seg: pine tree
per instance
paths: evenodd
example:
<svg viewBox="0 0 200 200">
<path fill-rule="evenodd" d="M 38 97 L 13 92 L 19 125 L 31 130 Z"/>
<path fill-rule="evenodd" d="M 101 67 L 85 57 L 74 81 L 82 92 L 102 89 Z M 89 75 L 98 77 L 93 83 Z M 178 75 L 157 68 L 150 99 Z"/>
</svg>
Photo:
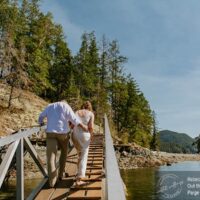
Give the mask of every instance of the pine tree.
<svg viewBox="0 0 200 200">
<path fill-rule="evenodd" d="M 153 126 L 153 130 L 152 137 L 150 145 L 150 148 L 155 151 L 158 150 L 159 146 L 158 139 L 158 130 L 156 120 L 156 115 L 154 111 L 152 112 Z"/>
<path fill-rule="evenodd" d="M 0 28 L 1 26 L 1 58 L 0 63 L 1 61 L 1 70 L 6 71 L 6 75 L 2 78 L 11 86 L 8 102 L 8 107 L 10 107 L 12 102 L 13 96 L 14 87 L 20 87 L 22 88 L 26 86 L 28 81 L 27 75 L 25 69 L 25 58 L 24 45 L 23 40 L 18 40 L 18 37 L 21 32 L 19 11 L 17 5 L 17 1 L 11 1 L 11 3 L 5 5 L 4 3 L 4 8 L 0 10 L 0 15 L 2 16 L 1 21 Z"/>
<path fill-rule="evenodd" d="M 98 65 L 99 61 L 98 50 L 95 37 L 94 32 L 93 32 L 89 34 L 85 33 L 82 36 L 82 40 L 81 47 L 78 53 L 74 58 L 74 62 L 75 72 L 77 76 L 76 82 L 80 91 L 80 94 L 83 99 L 91 99 L 96 96 L 96 86 L 98 82 L 98 71 L 99 73 Z"/>
<path fill-rule="evenodd" d="M 108 61 L 109 77 L 110 81 L 109 86 L 109 96 L 113 114 L 113 118 L 115 125 L 117 122 L 119 117 L 117 111 L 118 107 L 117 103 L 117 99 L 118 87 L 120 83 L 123 79 L 123 65 L 127 60 L 127 58 L 121 55 L 120 52 L 118 42 L 115 40 L 109 44 L 108 54 L 109 52 L 109 63 Z"/>
<path fill-rule="evenodd" d="M 59 25 L 58 29 L 59 31 L 56 37 L 54 47 L 54 51 L 53 55 L 54 55 L 53 63 L 50 69 L 50 78 L 49 76 L 52 85 L 54 89 L 52 90 L 54 91 L 52 95 L 51 95 L 54 100 L 65 99 L 67 99 L 70 95 L 69 90 L 72 78 L 72 58 L 71 53 L 68 47 L 67 48 L 67 43 L 65 42 L 63 32 L 61 27 Z"/>
</svg>

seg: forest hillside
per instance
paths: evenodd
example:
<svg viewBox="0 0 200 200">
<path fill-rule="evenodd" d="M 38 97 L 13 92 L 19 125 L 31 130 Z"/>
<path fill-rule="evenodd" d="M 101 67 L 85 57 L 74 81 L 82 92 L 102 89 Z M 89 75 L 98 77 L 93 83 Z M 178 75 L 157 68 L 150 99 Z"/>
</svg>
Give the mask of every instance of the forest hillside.
<svg viewBox="0 0 200 200">
<path fill-rule="evenodd" d="M 101 123 L 103 114 L 107 113 L 113 128 L 112 132 L 119 136 L 124 143 L 135 142 L 143 146 L 157 149 L 157 132 L 156 117 L 148 102 L 133 76 L 126 73 L 125 64 L 129 59 L 121 53 L 118 39 L 108 40 L 105 35 L 98 39 L 96 37 L 95 30 L 89 33 L 85 32 L 82 35 L 79 49 L 74 56 L 69 47 L 66 39 L 67 35 L 60 24 L 55 23 L 51 13 L 43 13 L 40 8 L 40 0 L 24 0 L 20 1 L 12 0 L 0 1 L 0 82 L 9 86 L 7 110 L 3 112 L 12 112 L 12 105 L 16 96 L 20 96 L 20 90 L 29 91 L 49 102 L 53 102 L 63 99 L 67 100 L 72 107 L 79 108 L 84 100 L 90 100 L 94 108 L 96 123 Z M 35 112 L 30 109 L 29 112 Z M 22 122 L 27 120 L 22 119 Z"/>
<path fill-rule="evenodd" d="M 184 133 L 179 133 L 167 130 L 164 130 L 159 132 L 160 148 L 161 151 L 172 153 L 193 153 L 197 152 L 197 150 L 196 145 L 194 145 L 192 144 L 196 141 L 188 135 Z"/>
<path fill-rule="evenodd" d="M 37 122 L 39 114 L 43 108 L 47 105 L 47 102 L 43 100 L 43 99 L 32 93 L 31 92 L 19 89 L 15 89 L 13 94 L 16 98 L 12 100 L 12 105 L 9 109 L 8 106 L 9 92 L 10 88 L 9 85 L 3 84 L 1 82 L 0 87 L 0 136 L 3 136 L 8 135 L 20 129 L 21 128 L 34 126 L 39 124 Z"/>
</svg>

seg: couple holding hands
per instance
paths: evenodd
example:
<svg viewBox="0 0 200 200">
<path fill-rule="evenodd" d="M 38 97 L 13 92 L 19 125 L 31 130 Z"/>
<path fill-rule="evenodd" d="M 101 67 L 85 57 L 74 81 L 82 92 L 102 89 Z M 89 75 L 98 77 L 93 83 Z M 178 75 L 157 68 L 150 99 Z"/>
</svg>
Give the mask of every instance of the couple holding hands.
<svg viewBox="0 0 200 200">
<path fill-rule="evenodd" d="M 47 127 L 46 131 L 47 135 L 47 162 L 49 181 L 49 186 L 53 188 L 57 181 L 57 179 L 62 180 L 65 169 L 66 157 L 67 159 L 69 136 L 70 128 L 73 129 L 72 140 L 77 151 L 78 155 L 77 172 L 75 185 L 82 185 L 86 183 L 81 179 L 85 177 L 89 147 L 89 146 L 93 132 L 94 120 L 94 115 L 92 111 L 92 104 L 88 101 L 84 102 L 80 110 L 79 110 L 74 113 L 72 109 L 66 101 L 60 101 L 48 105 L 43 111 L 40 115 L 38 121 L 41 126 L 45 117 L 47 120 Z M 56 157 L 58 146 L 60 147 L 61 153 L 59 161 L 59 170 L 57 169 L 56 164 Z"/>
</svg>

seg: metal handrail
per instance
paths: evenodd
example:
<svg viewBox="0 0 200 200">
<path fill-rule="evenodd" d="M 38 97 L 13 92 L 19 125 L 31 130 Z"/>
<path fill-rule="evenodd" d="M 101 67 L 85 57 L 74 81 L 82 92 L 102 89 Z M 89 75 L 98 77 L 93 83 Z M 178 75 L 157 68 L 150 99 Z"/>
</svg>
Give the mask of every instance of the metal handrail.
<svg viewBox="0 0 200 200">
<path fill-rule="evenodd" d="M 0 138 L 0 147 L 6 145 L 7 145 L 15 141 L 25 137 L 31 136 L 32 134 L 40 132 L 41 130 L 45 130 L 46 128 L 46 126 L 33 126 L 35 127 L 28 128 L 24 128 L 19 130 L 17 133 L 3 137 Z"/>
<path fill-rule="evenodd" d="M 107 200 L 125 200 L 126 198 L 123 182 L 120 174 L 118 165 L 114 150 L 113 143 L 109 127 L 107 116 L 105 114 L 104 119 L 104 123 L 105 143 L 105 158 L 106 178 L 106 194 Z"/>
<path fill-rule="evenodd" d="M 38 193 L 41 188 L 47 181 L 48 180 L 47 175 L 47 171 L 35 149 L 28 138 L 28 136 L 30 136 L 35 133 L 39 133 L 42 130 L 46 129 L 46 126 L 35 126 L 35 127 L 24 129 L 19 130 L 17 133 L 1 138 L 0 139 L 0 147 L 2 147 L 8 144 L 8 148 L 2 161 L 0 164 L 0 189 L 6 176 L 7 172 L 16 152 L 16 156 L 17 178 L 17 194 L 16 196 L 17 200 L 24 200 L 24 146 L 26 149 L 30 154 L 42 173 L 44 177 L 44 178 L 41 182 L 36 189 L 34 189 L 27 199 L 30 199 L 28 200 L 34 199 L 35 195 Z"/>
</svg>

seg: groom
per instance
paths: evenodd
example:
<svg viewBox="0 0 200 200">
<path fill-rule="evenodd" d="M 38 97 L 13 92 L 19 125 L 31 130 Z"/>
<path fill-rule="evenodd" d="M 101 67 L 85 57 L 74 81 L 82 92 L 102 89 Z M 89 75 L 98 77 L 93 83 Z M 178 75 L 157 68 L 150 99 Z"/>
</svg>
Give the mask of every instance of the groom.
<svg viewBox="0 0 200 200">
<path fill-rule="evenodd" d="M 47 106 L 42 112 L 39 117 L 38 121 L 40 125 L 43 125 L 43 122 L 44 118 L 47 118 L 47 127 L 46 131 L 47 135 L 47 162 L 49 181 L 49 185 L 50 187 L 54 187 L 55 183 L 56 183 L 57 179 L 61 180 L 63 176 L 63 171 L 64 173 L 68 149 L 67 148 L 69 139 L 69 135 L 70 129 L 68 125 L 68 121 L 72 122 L 75 125 L 80 126 L 83 130 L 88 131 L 88 127 L 85 125 L 77 118 L 72 109 L 66 101 L 60 101 L 58 102 L 52 103 Z M 61 150 L 61 154 L 59 160 L 60 167 L 59 168 L 59 174 L 56 165 L 56 156 L 58 147 L 58 145 Z"/>
</svg>

